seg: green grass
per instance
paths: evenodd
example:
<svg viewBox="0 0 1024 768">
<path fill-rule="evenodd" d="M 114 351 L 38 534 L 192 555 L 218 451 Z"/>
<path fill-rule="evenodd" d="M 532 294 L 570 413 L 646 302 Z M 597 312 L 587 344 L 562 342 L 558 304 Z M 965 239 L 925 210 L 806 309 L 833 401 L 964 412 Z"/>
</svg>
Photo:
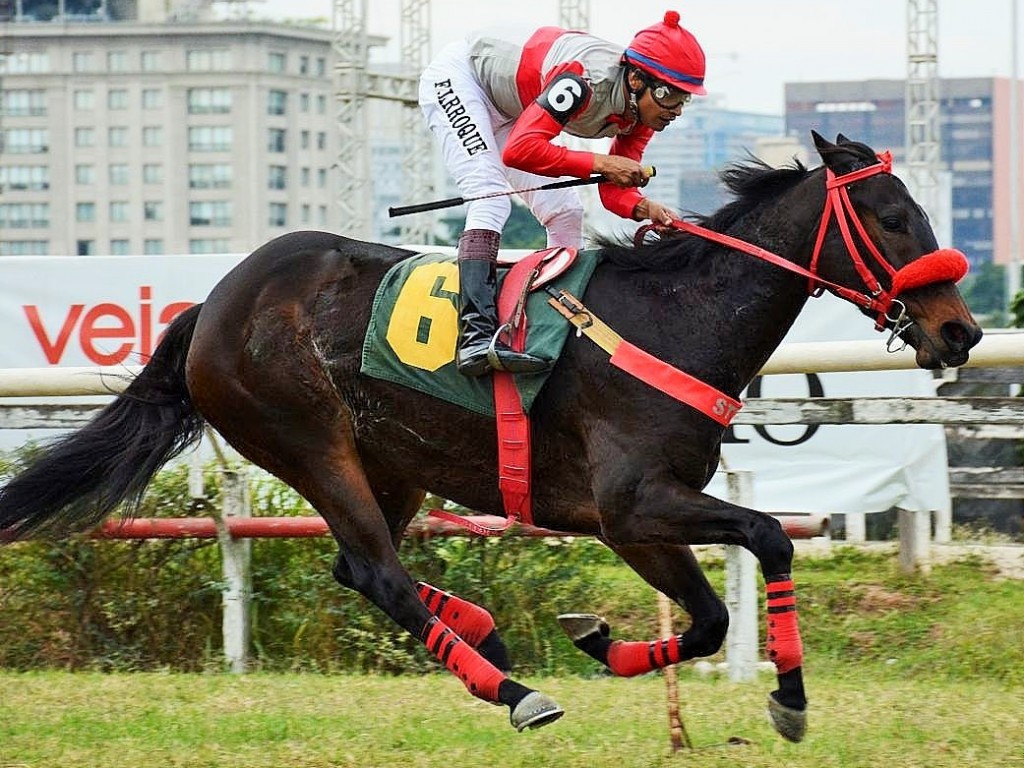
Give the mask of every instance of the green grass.
<svg viewBox="0 0 1024 768">
<path fill-rule="evenodd" d="M 597 766 L 741 766 L 942 768 L 1024 766 L 1024 691 L 995 681 L 956 682 L 905 677 L 887 670 L 809 673 L 810 730 L 803 744 L 788 744 L 773 733 L 763 713 L 764 698 L 771 685 L 770 675 L 748 685 L 697 678 L 682 666 L 679 690 L 683 719 L 696 751 L 672 756 L 669 746 L 663 681 L 657 675 L 638 679 L 528 679 L 568 709 L 563 720 L 539 731 L 518 734 L 507 724 L 507 711 L 471 698 L 455 680 L 439 674 L 404 678 L 366 676 L 125 674 L 69 673 L 0 673 L 0 767 L 122 768 L 129 766 L 278 767 L 472 766 L 590 768 Z M 745 746 L 723 746 L 733 736 L 751 741 Z"/>
</svg>

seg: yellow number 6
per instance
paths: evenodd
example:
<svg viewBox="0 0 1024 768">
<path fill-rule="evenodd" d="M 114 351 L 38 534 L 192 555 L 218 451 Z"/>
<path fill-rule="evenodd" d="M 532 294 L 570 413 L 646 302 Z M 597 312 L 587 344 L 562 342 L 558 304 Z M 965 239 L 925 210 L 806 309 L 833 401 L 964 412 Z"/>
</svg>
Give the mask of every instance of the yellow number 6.
<svg viewBox="0 0 1024 768">
<path fill-rule="evenodd" d="M 422 265 L 413 269 L 396 298 L 387 329 L 386 339 L 399 360 L 408 365 L 432 372 L 454 360 L 458 333 L 458 317 L 457 313 L 459 285 L 457 266 L 454 262 L 436 262 Z"/>
</svg>

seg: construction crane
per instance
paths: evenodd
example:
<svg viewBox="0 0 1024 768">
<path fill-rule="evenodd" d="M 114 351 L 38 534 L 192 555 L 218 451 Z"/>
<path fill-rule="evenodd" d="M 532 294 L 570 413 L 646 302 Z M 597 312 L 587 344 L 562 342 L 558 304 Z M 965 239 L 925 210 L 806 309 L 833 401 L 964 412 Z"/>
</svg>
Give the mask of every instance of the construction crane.
<svg viewBox="0 0 1024 768">
<path fill-rule="evenodd" d="M 907 5 L 907 73 L 905 99 L 905 144 L 908 188 L 934 221 L 940 214 L 938 176 L 940 164 L 938 78 L 937 74 L 938 54 L 938 0 L 908 0 Z"/>
</svg>

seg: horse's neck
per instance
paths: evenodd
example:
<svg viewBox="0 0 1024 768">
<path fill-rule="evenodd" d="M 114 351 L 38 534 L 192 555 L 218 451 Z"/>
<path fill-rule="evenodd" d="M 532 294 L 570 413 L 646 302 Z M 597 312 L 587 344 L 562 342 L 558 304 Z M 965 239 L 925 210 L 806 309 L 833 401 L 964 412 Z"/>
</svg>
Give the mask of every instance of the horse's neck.
<svg viewBox="0 0 1024 768">
<path fill-rule="evenodd" d="M 781 342 L 808 300 L 808 283 L 806 279 L 766 262 L 755 256 L 721 248 L 714 253 L 707 279 L 693 288 L 698 293 L 706 291 L 704 302 L 710 309 L 708 320 L 715 336 L 728 342 L 720 346 L 722 369 L 708 371 L 707 376 L 715 378 L 726 390 L 744 387 L 757 373 Z M 726 233 L 771 252 L 801 267 L 808 268 L 823 201 L 793 203 L 799 191 L 794 190 L 767 208 L 753 213 Z M 727 290 L 716 289 L 716 286 L 728 286 Z M 708 301 L 708 296 L 717 296 L 716 300 Z"/>
</svg>

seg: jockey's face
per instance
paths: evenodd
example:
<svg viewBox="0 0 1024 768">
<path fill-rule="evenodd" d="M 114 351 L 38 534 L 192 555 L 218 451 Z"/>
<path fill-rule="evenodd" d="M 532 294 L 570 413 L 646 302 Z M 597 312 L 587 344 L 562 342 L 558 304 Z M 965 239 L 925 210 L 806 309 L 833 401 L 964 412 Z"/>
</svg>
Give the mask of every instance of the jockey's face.
<svg viewBox="0 0 1024 768">
<path fill-rule="evenodd" d="M 685 101 L 677 99 L 675 105 L 669 108 L 658 102 L 652 88 L 648 87 L 644 89 L 637 101 L 640 123 L 656 131 L 662 131 L 682 113 Z"/>
</svg>

